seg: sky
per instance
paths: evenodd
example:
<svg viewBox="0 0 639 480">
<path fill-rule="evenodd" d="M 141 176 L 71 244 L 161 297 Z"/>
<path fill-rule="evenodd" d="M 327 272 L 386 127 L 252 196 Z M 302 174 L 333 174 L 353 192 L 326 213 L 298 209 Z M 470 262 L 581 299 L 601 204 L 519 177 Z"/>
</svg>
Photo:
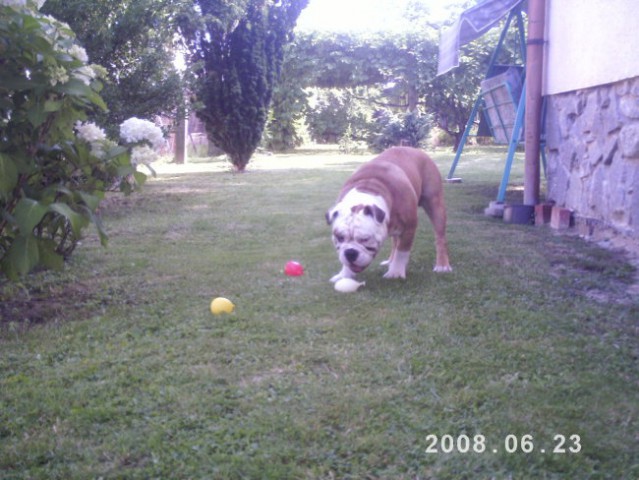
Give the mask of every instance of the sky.
<svg viewBox="0 0 639 480">
<path fill-rule="evenodd" d="M 402 15 L 409 0 L 309 0 L 309 4 L 301 13 L 297 23 L 297 30 L 304 31 L 326 31 L 343 32 L 348 31 L 357 32 L 391 30 L 401 30 L 406 22 Z M 457 3 L 456 0 L 422 0 L 431 10 L 435 21 L 446 17 L 446 7 L 452 3 Z"/>
</svg>

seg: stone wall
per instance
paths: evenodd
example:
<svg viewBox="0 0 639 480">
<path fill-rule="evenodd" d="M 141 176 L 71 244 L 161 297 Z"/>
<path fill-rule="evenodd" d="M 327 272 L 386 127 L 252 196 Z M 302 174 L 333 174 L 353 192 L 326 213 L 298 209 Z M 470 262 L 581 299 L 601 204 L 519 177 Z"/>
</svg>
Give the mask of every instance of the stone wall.
<svg viewBox="0 0 639 480">
<path fill-rule="evenodd" d="M 550 96 L 547 101 L 546 128 L 548 199 L 574 211 L 576 222 L 583 225 L 609 227 L 616 231 L 639 239 L 639 77 L 589 89 Z"/>
</svg>

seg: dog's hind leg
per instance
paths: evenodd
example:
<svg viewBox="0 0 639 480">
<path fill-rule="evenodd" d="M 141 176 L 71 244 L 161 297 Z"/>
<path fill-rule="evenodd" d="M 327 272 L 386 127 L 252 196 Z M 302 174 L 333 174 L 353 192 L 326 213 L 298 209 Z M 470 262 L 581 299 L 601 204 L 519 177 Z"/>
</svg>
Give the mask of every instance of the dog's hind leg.
<svg viewBox="0 0 639 480">
<path fill-rule="evenodd" d="M 446 236 L 446 225 L 447 221 L 445 205 L 443 197 L 443 193 L 434 196 L 428 201 L 424 201 L 420 203 L 426 212 L 433 226 L 435 236 L 436 258 L 435 266 L 433 271 L 438 272 L 451 272 L 452 268 L 449 261 L 448 250 Z"/>
</svg>

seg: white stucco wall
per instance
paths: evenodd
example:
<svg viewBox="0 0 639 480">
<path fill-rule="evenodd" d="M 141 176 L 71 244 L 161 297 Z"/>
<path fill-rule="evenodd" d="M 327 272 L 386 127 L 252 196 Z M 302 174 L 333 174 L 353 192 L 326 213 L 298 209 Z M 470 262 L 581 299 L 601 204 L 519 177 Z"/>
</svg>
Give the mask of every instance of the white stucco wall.
<svg viewBox="0 0 639 480">
<path fill-rule="evenodd" d="M 546 20 L 546 38 L 544 95 L 550 95 L 612 83 L 621 80 L 639 76 L 639 0 L 546 0 L 547 5 Z"/>
</svg>

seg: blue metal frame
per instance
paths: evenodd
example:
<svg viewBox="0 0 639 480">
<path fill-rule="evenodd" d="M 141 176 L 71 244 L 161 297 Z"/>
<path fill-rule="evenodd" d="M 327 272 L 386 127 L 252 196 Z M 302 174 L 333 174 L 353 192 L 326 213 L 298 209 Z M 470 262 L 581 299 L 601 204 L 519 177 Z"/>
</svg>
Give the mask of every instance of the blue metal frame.
<svg viewBox="0 0 639 480">
<path fill-rule="evenodd" d="M 526 89 L 525 74 L 525 67 L 524 68 L 524 79 L 522 91 L 518 103 L 514 126 L 511 135 L 507 157 L 501 182 L 497 197 L 497 202 L 503 203 L 508 183 L 513 160 L 518 145 L 521 137 L 521 133 L 523 126 L 525 107 L 525 93 Z M 525 66 L 526 55 L 525 30 L 520 7 L 512 9 L 502 31 L 497 45 L 491 57 L 487 73 L 485 78 L 490 78 L 499 53 L 503 45 L 507 33 L 513 20 L 516 20 L 519 36 L 520 54 Z M 483 103 L 483 95 L 480 93 L 474 104 L 448 175 L 448 179 L 452 178 L 477 115 Z"/>
<path fill-rule="evenodd" d="M 496 200 L 500 203 L 504 202 L 511 169 L 515 153 L 521 137 L 521 132 L 523 124 L 525 108 L 526 88 L 526 83 L 524 79 L 524 82 L 517 110 L 515 122 L 512 133 L 502 179 Z"/>
</svg>

